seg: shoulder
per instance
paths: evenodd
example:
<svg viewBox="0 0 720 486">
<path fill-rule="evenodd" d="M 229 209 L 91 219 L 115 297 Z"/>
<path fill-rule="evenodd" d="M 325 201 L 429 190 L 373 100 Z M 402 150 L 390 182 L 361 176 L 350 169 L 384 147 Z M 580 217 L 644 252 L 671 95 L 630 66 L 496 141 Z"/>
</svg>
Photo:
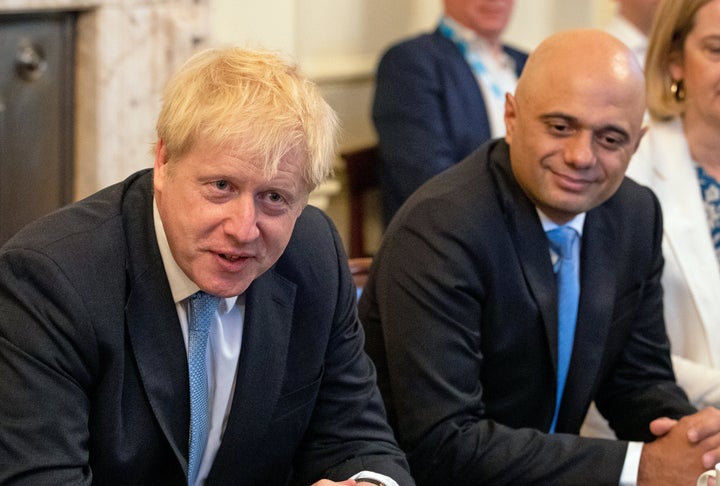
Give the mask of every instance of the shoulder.
<svg viewBox="0 0 720 486">
<path fill-rule="evenodd" d="M 637 213 L 653 213 L 659 210 L 659 204 L 657 198 L 651 189 L 627 177 L 626 176 L 617 191 L 607 202 L 602 205 L 613 211 L 617 211 L 630 218 L 639 217 Z"/>
<path fill-rule="evenodd" d="M 456 46 L 449 40 L 443 36 L 437 31 L 430 33 L 426 33 L 410 38 L 402 40 L 388 48 L 382 56 L 380 64 L 381 67 L 401 63 L 410 63 L 431 64 L 440 58 L 453 58 L 453 54 L 457 54 L 458 59 L 463 59 Z"/>
<path fill-rule="evenodd" d="M 299 245 L 303 246 L 308 245 L 332 245 L 334 242 L 334 237 L 337 232 L 334 224 L 327 214 L 318 208 L 310 205 L 306 206 L 297 220 L 294 228 L 289 247 Z"/>
<path fill-rule="evenodd" d="M 529 54 L 525 51 L 514 47 L 509 45 L 503 45 L 503 50 L 518 64 L 518 68 L 521 70 L 527 60 Z"/>
<path fill-rule="evenodd" d="M 387 232 L 394 226 L 402 226 L 402 231 L 422 231 L 428 235 L 465 234 L 476 234 L 489 221 L 495 221 L 500 212 L 497 202 L 497 192 L 489 171 L 489 153 L 495 145 L 491 142 L 483 145 L 471 153 L 463 160 L 433 177 L 412 194 L 394 218 Z M 468 224 L 468 214 L 473 216 L 473 224 Z"/>
<path fill-rule="evenodd" d="M 586 223 L 594 225 L 605 233 L 612 236 L 611 240 L 621 247 L 626 246 L 639 247 L 639 252 L 646 252 L 651 248 L 659 250 L 659 245 L 662 234 L 663 217 L 659 200 L 651 189 L 638 183 L 631 179 L 626 177 L 614 195 L 604 203 L 588 212 Z"/>
<path fill-rule="evenodd" d="M 275 267 L 276 272 L 299 275 L 308 274 L 316 274 L 321 276 L 337 274 L 340 261 L 346 258 L 340 237 L 335 226 L 329 217 L 321 210 L 312 206 L 307 206 L 296 222 L 292 235 L 284 252 Z"/>
<path fill-rule="evenodd" d="M 124 181 L 105 188 L 84 199 L 66 206 L 31 223 L 15 235 L 4 248 L 29 248 L 62 251 L 67 250 L 76 253 L 82 248 L 107 246 L 112 247 L 120 240 L 117 233 L 122 231 L 122 214 L 126 196 L 133 193 L 144 193 L 145 199 L 152 199 L 152 174 L 148 171 L 142 171 L 134 174 Z"/>
<path fill-rule="evenodd" d="M 691 166 L 691 159 L 682 127 L 682 123 L 678 118 L 668 121 L 655 121 L 651 122 L 646 133 L 642 139 L 638 148 L 631 160 L 626 173 L 627 176 L 642 184 L 652 186 L 655 178 L 660 177 L 665 177 L 672 174 L 678 175 L 677 171 Z"/>
</svg>

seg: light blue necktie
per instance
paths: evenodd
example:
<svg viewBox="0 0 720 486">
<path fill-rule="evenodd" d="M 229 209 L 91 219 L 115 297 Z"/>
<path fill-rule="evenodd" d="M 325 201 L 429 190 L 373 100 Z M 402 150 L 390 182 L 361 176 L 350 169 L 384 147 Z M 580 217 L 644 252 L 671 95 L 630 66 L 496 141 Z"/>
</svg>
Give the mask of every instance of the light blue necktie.
<svg viewBox="0 0 720 486">
<path fill-rule="evenodd" d="M 575 229 L 567 226 L 562 226 L 546 232 L 551 247 L 559 257 L 554 266 L 558 289 L 558 351 L 556 405 L 550 430 L 551 434 L 555 431 L 561 402 L 572 353 L 580 292 L 577 253 L 574 248 L 578 240 L 578 234 Z"/>
<path fill-rule="evenodd" d="M 188 341 L 188 360 L 190 391 L 190 420 L 189 443 L 188 476 L 188 485 L 194 485 L 207 441 L 209 425 L 208 410 L 208 382 L 206 364 L 206 351 L 210 326 L 219 302 L 219 298 L 199 290 L 189 298 Z"/>
</svg>

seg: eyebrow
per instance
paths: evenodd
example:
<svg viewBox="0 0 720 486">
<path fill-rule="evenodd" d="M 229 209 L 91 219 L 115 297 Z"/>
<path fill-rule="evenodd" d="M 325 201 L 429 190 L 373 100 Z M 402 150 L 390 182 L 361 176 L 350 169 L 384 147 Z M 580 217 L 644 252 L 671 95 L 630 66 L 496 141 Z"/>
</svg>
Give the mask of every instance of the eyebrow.
<svg viewBox="0 0 720 486">
<path fill-rule="evenodd" d="M 552 112 L 540 116 L 540 120 L 544 122 L 552 121 L 550 119 L 561 119 L 574 126 L 580 126 L 581 124 L 578 118 L 562 112 Z M 597 129 L 593 129 L 593 133 L 614 132 L 626 140 L 630 140 L 630 135 L 625 128 L 615 124 L 607 124 Z"/>
</svg>

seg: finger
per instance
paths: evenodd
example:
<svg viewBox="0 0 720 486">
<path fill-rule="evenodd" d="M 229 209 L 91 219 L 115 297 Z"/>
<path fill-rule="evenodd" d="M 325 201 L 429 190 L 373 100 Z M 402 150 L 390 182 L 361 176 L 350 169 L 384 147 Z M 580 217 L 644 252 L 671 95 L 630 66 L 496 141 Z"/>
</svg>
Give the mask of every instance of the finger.
<svg viewBox="0 0 720 486">
<path fill-rule="evenodd" d="M 690 416 L 683 418 L 683 421 L 687 423 L 688 430 L 687 433 L 688 438 L 691 443 L 698 443 L 716 434 L 720 433 L 720 410 L 713 408 L 707 408 Z"/>
<path fill-rule="evenodd" d="M 667 417 L 662 417 L 652 421 L 650 424 L 650 430 L 657 438 L 666 434 L 677 424 L 677 420 L 671 419 Z"/>
</svg>

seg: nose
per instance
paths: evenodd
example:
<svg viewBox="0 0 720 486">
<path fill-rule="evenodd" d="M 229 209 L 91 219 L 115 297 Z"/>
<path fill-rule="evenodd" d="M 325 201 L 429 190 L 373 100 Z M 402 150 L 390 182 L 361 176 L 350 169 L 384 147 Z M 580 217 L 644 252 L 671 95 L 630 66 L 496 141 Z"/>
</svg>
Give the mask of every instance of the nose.
<svg viewBox="0 0 720 486">
<path fill-rule="evenodd" d="M 596 158 L 593 135 L 591 131 L 586 131 L 582 130 L 572 137 L 568 139 L 565 152 L 565 162 L 570 165 L 578 169 L 589 168 L 595 164 Z"/>
<path fill-rule="evenodd" d="M 225 233 L 239 242 L 247 242 L 255 240 L 259 236 L 258 219 L 258 212 L 254 195 L 250 194 L 243 194 L 227 205 L 226 209 L 228 212 L 225 217 L 223 227 Z"/>
</svg>

